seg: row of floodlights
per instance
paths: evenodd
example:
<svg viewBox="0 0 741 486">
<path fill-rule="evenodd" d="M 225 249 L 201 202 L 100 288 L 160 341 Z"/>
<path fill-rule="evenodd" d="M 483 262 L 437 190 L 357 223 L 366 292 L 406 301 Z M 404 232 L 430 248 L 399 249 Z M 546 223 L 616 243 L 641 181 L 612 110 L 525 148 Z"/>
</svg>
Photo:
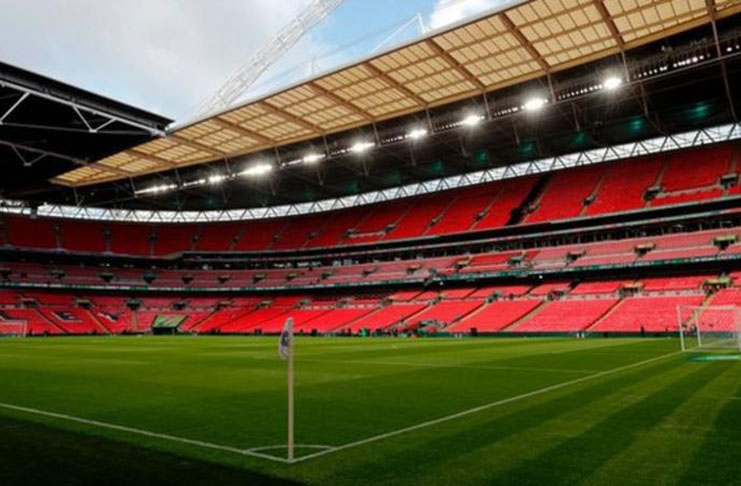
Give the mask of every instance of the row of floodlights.
<svg viewBox="0 0 741 486">
<path fill-rule="evenodd" d="M 670 68 L 675 69 L 681 68 L 702 62 L 710 58 L 710 56 L 706 54 L 694 54 L 672 62 L 669 64 L 656 65 L 643 69 L 636 74 L 636 78 L 641 79 L 667 72 Z M 730 53 L 733 49 L 733 46 L 729 46 L 726 51 Z"/>
<path fill-rule="evenodd" d="M 184 189 L 192 187 L 211 185 L 219 185 L 226 181 L 241 178 L 259 178 L 271 173 L 276 169 L 274 164 L 266 162 L 260 162 L 246 168 L 240 172 L 231 174 L 217 174 L 183 183 L 179 186 L 175 184 L 160 184 L 136 191 L 136 195 L 157 194 L 173 190 L 179 187 Z M 528 112 L 537 112 L 550 102 L 546 97 L 534 96 L 527 100 L 513 112 L 522 110 Z M 325 153 L 309 152 L 299 159 L 286 163 L 288 166 L 298 164 L 313 165 L 317 164 L 327 157 Z M 469 113 L 456 124 L 456 126 L 473 127 L 484 121 L 486 116 L 476 113 Z M 362 154 L 376 147 L 375 142 L 361 140 L 354 143 L 349 149 L 350 153 Z M 429 134 L 428 129 L 421 127 L 414 127 L 407 132 L 403 138 L 414 142 L 424 138 Z M 601 89 L 612 91 L 622 85 L 622 80 L 618 77 L 608 77 L 599 85 Z"/>
<path fill-rule="evenodd" d="M 232 174 L 215 174 L 208 177 L 188 181 L 179 186 L 173 183 L 156 185 L 136 191 L 136 195 L 155 194 L 166 192 L 180 188 L 184 189 L 201 186 L 210 185 L 214 186 L 219 185 L 226 181 L 233 180 L 242 177 L 259 177 L 268 174 L 274 170 L 274 165 L 269 163 L 257 163 L 246 168 L 240 172 Z"/>
</svg>

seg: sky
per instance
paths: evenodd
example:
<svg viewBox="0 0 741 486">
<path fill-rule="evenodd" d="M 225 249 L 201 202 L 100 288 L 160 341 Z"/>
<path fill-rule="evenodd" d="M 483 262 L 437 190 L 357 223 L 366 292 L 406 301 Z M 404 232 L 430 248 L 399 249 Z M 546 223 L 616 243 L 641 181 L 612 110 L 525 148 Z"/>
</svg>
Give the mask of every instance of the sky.
<svg viewBox="0 0 741 486">
<path fill-rule="evenodd" d="M 0 0 L 0 60 L 180 121 L 193 116 L 198 106 L 212 94 L 239 68 L 249 63 L 251 56 L 308 4 L 307 0 Z M 421 35 L 420 22 L 411 20 L 418 14 L 425 29 L 438 28 L 501 5 L 505 0 L 346 0 L 334 13 L 305 36 L 266 72 L 242 99 L 257 96 L 329 69 Z"/>
</svg>

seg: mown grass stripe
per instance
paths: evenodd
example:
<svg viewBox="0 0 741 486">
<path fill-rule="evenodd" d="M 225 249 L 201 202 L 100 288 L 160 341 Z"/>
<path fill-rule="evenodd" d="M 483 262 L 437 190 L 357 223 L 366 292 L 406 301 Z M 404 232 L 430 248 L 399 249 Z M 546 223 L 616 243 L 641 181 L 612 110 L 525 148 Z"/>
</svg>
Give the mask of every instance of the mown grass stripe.
<svg viewBox="0 0 741 486">
<path fill-rule="evenodd" d="M 332 449 L 311 454 L 298 458 L 293 462 L 301 462 L 329 454 L 383 440 L 388 438 L 422 429 L 491 409 L 497 407 L 554 391 L 570 386 L 638 367 L 681 354 L 681 350 L 638 362 L 567 381 L 535 390 L 519 395 L 499 400 L 449 415 L 392 431 L 356 441 L 337 446 Z"/>
<path fill-rule="evenodd" d="M 0 408 L 62 420 L 107 429 L 180 443 L 211 449 L 243 455 L 246 455 L 268 460 L 286 463 L 286 459 L 281 458 L 259 453 L 251 450 L 244 450 L 229 446 L 218 444 L 166 434 L 94 420 L 87 419 L 70 415 L 10 404 L 0 402 Z"/>
</svg>

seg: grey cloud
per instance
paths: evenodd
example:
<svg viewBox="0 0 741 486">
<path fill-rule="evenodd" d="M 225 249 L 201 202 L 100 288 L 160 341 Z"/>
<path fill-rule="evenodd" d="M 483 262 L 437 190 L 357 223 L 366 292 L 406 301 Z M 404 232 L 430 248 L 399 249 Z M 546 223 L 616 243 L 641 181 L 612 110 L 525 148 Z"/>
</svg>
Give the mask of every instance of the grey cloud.
<svg viewBox="0 0 741 486">
<path fill-rule="evenodd" d="M 306 4 L 308 0 L 115 0 L 66 0 L 32 1 L 0 0 L 0 59 L 122 101 L 173 117 L 179 117 L 217 88 L 230 72 L 249 60 L 251 54 Z"/>
</svg>

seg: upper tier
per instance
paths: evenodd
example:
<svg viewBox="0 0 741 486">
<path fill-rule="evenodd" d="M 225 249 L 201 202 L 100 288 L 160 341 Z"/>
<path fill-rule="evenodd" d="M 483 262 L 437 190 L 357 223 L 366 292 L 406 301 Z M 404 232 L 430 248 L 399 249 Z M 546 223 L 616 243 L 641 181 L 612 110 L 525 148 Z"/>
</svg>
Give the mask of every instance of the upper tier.
<svg viewBox="0 0 741 486">
<path fill-rule="evenodd" d="M 723 176 L 737 172 L 738 146 L 732 143 L 641 158 L 588 166 L 535 176 L 530 176 L 331 212 L 285 218 L 226 223 L 200 224 L 139 224 L 92 222 L 2 215 L 0 231 L 0 244 L 14 248 L 26 248 L 74 252 L 163 257 L 189 251 L 204 251 L 208 252 L 286 250 L 336 247 L 395 240 L 411 240 L 434 236 L 483 231 L 511 225 L 524 225 L 638 210 L 740 195 L 741 187 L 736 182 L 721 184 Z M 656 194 L 647 198 L 650 187 Z"/>
</svg>

